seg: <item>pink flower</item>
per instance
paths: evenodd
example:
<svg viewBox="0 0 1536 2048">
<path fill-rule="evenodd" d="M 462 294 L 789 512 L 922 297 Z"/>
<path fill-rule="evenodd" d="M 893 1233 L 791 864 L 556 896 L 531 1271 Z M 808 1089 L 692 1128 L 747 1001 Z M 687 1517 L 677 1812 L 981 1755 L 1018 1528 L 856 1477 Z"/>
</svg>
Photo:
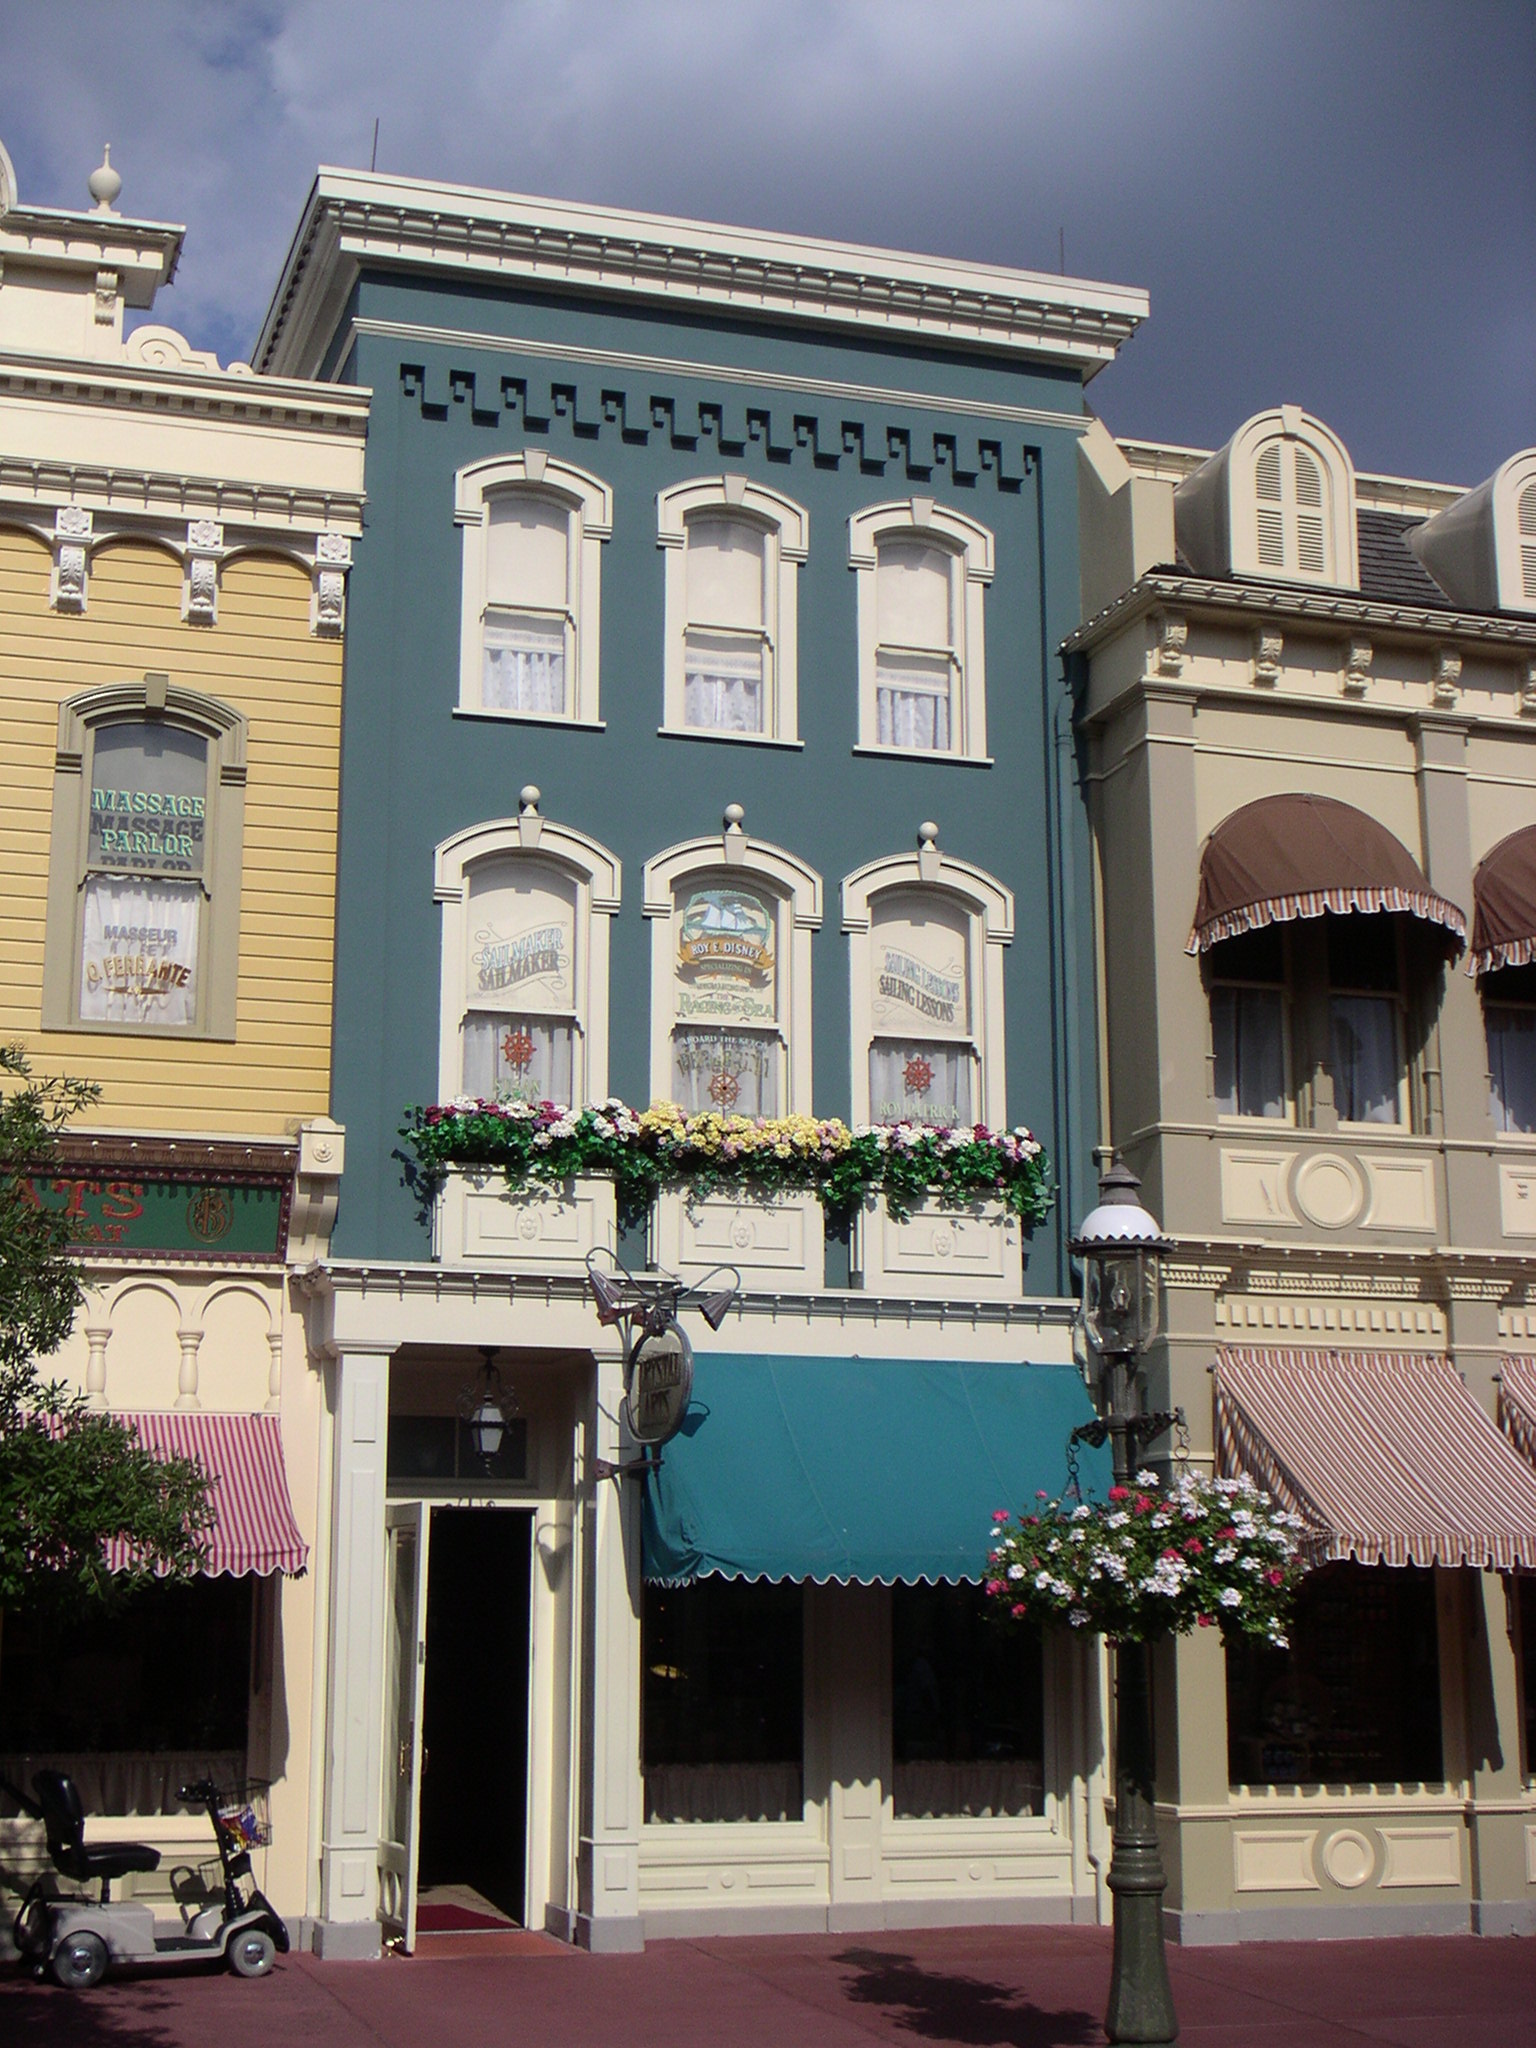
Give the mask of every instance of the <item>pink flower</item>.
<svg viewBox="0 0 1536 2048">
<path fill-rule="evenodd" d="M 1149 1495 L 1137 1494 L 1133 1503 L 1133 1512 L 1139 1514 L 1151 1512 L 1154 1505 Z"/>
<path fill-rule="evenodd" d="M 1170 1547 L 1163 1550 L 1160 1554 L 1161 1560 L 1178 1560 L 1179 1556 L 1178 1550 Z"/>
<path fill-rule="evenodd" d="M 1006 1523 L 1009 1519 L 1009 1515 L 1008 1511 L 1000 1509 L 992 1512 L 992 1519 L 994 1523 Z"/>
<path fill-rule="evenodd" d="M 1037 1489 L 1035 1496 L 1037 1500 L 1047 1500 L 1049 1497 L 1047 1490 L 1043 1489 Z"/>
<path fill-rule="evenodd" d="M 1004 1581 L 997 1579 L 992 1579 L 985 1582 L 985 1590 L 988 1595 L 995 1596 L 1004 1591 Z"/>
<path fill-rule="evenodd" d="M 1280 1586 L 1283 1582 L 1284 1574 L 1279 1568 L 1270 1568 L 1265 1575 L 1268 1583 L 1273 1586 Z"/>
<path fill-rule="evenodd" d="M 1109 1490 L 1108 1497 L 1109 1501 L 1117 1503 L 1131 1498 L 1131 1489 L 1121 1486 L 1114 1486 Z"/>
<path fill-rule="evenodd" d="M 1025 1616 L 1027 1609 L 1025 1603 L 1015 1603 L 1011 1609 L 1012 1618 L 1021 1618 Z"/>
<path fill-rule="evenodd" d="M 1201 1627 L 1208 1627 L 1214 1625 L 1212 1616 L 1205 1614 L 1200 1614 L 1197 1618 L 1198 1625 Z"/>
<path fill-rule="evenodd" d="M 1186 1553 L 1192 1555 L 1197 1555 L 1203 1552 L 1204 1546 L 1200 1539 L 1193 1537 L 1184 1542 L 1183 1548 Z"/>
<path fill-rule="evenodd" d="M 1234 1526 L 1229 1526 L 1216 1532 L 1216 1540 L 1221 1541 L 1234 1540 L 1237 1536 L 1237 1532 Z"/>
</svg>

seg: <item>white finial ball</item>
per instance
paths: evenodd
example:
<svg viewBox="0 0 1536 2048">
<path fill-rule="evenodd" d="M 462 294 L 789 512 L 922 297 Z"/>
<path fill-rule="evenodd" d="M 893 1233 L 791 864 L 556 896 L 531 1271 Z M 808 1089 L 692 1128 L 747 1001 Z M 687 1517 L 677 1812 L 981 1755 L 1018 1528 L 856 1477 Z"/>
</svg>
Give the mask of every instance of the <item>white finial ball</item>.
<svg viewBox="0 0 1536 2048">
<path fill-rule="evenodd" d="M 541 797 L 541 792 L 539 787 L 530 783 L 522 788 L 519 793 L 519 802 L 521 807 L 526 810 L 536 810 Z"/>
<path fill-rule="evenodd" d="M 88 179 L 88 190 L 99 211 L 111 211 L 122 188 L 123 178 L 112 166 L 110 160 L 110 145 L 105 145 L 102 164 L 91 173 Z"/>
<path fill-rule="evenodd" d="M 925 820 L 918 825 L 918 838 L 921 845 L 936 845 L 939 834 L 939 828 L 936 822 L 929 820 Z"/>
<path fill-rule="evenodd" d="M 726 827 L 730 829 L 736 829 L 741 826 L 744 818 L 744 808 L 739 804 L 733 803 L 726 807 L 723 816 Z"/>
</svg>

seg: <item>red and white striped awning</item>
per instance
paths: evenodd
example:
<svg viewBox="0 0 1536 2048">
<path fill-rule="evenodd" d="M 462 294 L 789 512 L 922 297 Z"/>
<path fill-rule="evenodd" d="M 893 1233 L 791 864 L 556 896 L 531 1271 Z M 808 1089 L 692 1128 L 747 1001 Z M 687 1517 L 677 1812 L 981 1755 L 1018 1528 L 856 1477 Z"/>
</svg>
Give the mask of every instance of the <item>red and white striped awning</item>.
<svg viewBox="0 0 1536 2048">
<path fill-rule="evenodd" d="M 183 1411 L 119 1413 L 116 1419 L 132 1427 L 145 1447 L 162 1456 L 194 1459 L 208 1476 L 215 1521 L 207 1537 L 202 1572 L 206 1576 L 302 1574 L 307 1567 L 307 1547 L 296 1524 L 287 1482 L 278 1416 L 267 1414 L 215 1414 Z M 111 1570 L 126 1570 L 131 1562 L 130 1545 L 120 1538 L 108 1545 L 107 1562 Z"/>
<path fill-rule="evenodd" d="M 1235 1348 L 1224 1350 L 1215 1370 L 1217 1464 L 1225 1474 L 1246 1473 L 1310 1526 L 1303 1548 L 1311 1563 L 1353 1559 L 1370 1564 L 1536 1569 L 1536 1475 L 1512 1450 L 1446 1359 L 1435 1355 Z"/>
<path fill-rule="evenodd" d="M 1508 1356 L 1502 1361 L 1500 1391 L 1500 1420 L 1506 1434 L 1518 1452 L 1532 1464 L 1536 1466 L 1536 1357 Z"/>
</svg>

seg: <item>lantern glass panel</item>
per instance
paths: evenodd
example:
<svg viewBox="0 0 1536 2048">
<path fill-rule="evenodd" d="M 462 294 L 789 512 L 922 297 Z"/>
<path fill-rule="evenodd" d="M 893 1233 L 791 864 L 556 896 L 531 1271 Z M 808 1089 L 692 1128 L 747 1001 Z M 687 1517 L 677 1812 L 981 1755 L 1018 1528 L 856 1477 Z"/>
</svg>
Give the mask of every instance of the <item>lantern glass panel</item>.
<svg viewBox="0 0 1536 2048">
<path fill-rule="evenodd" d="M 1099 1351 L 1123 1353 L 1142 1350 L 1157 1334 L 1160 1324 L 1160 1275 L 1157 1255 L 1139 1247 L 1089 1253 L 1084 1260 L 1082 1315 L 1090 1339 Z"/>
</svg>

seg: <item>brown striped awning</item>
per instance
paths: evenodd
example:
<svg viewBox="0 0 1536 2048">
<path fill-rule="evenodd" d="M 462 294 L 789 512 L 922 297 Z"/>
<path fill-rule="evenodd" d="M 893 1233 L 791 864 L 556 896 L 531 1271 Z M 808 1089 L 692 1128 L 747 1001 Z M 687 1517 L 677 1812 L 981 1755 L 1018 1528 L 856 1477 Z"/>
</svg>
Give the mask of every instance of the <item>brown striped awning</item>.
<svg viewBox="0 0 1536 2048">
<path fill-rule="evenodd" d="M 1497 843 L 1479 864 L 1473 880 L 1474 914 L 1472 941 L 1467 967 L 1469 973 L 1482 974 L 1536 962 L 1536 826 L 1526 826 Z"/>
<path fill-rule="evenodd" d="M 119 1413 L 117 1419 L 133 1428 L 144 1447 L 165 1458 L 184 1457 L 199 1463 L 209 1480 L 215 1522 L 205 1542 L 203 1575 L 301 1575 L 307 1566 L 307 1548 L 296 1523 L 289 1493 L 278 1417 L 273 1414 L 217 1414 L 181 1411 Z M 107 1564 L 114 1571 L 126 1570 L 132 1561 L 128 1543 L 120 1539 L 108 1545 Z"/>
<path fill-rule="evenodd" d="M 1411 854 L 1387 829 L 1365 813 L 1337 799 L 1299 792 L 1261 798 L 1232 813 L 1212 832 L 1202 851 L 1198 899 L 1187 951 L 1196 955 L 1231 937 L 1275 923 L 1349 912 L 1403 912 L 1442 926 L 1460 951 L 1466 940 L 1466 919 L 1457 906 L 1433 890 Z"/>
<path fill-rule="evenodd" d="M 1236 1348 L 1225 1349 L 1215 1369 L 1217 1469 L 1231 1477 L 1245 1472 L 1308 1525 L 1302 1551 L 1310 1564 L 1351 1559 L 1370 1564 L 1536 1569 L 1536 1474 L 1518 1457 L 1442 1355 Z"/>
<path fill-rule="evenodd" d="M 1506 1434 L 1519 1453 L 1536 1466 L 1536 1356 L 1507 1356 L 1502 1362 L 1500 1389 L 1500 1421 Z"/>
</svg>

